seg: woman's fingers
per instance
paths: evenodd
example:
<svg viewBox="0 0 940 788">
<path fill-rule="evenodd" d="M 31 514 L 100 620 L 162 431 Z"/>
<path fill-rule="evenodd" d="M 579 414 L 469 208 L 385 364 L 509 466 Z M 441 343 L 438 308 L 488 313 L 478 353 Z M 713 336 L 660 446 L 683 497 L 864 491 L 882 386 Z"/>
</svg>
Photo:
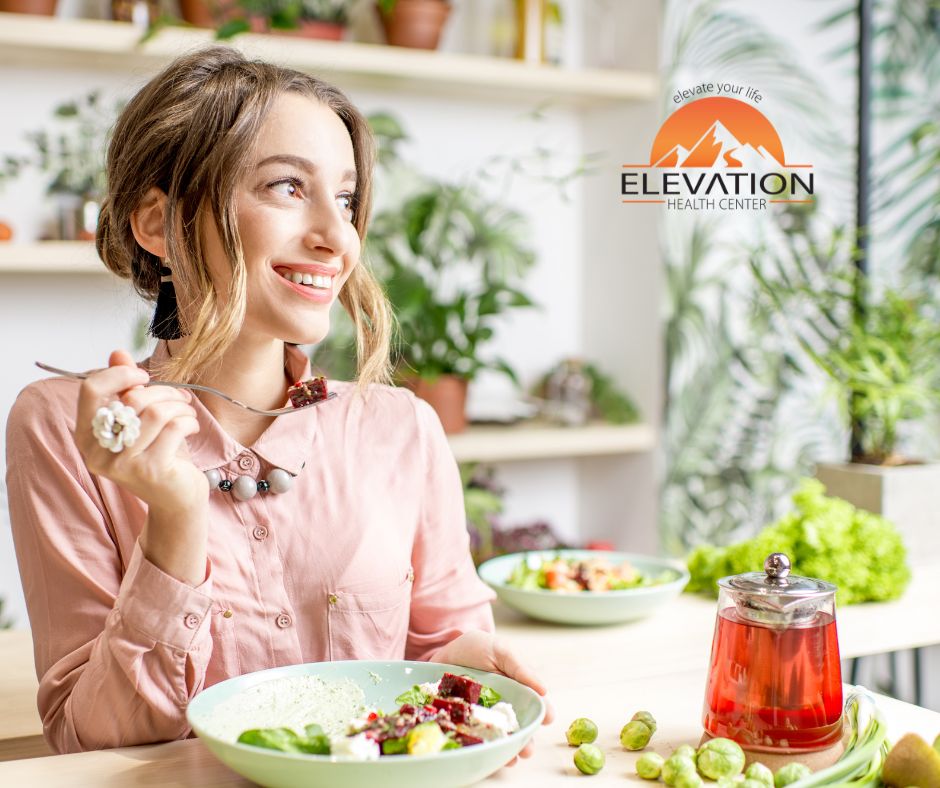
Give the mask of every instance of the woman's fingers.
<svg viewBox="0 0 940 788">
<path fill-rule="evenodd" d="M 513 652 L 502 641 L 496 640 L 494 644 L 494 655 L 498 670 L 508 676 L 531 688 L 540 695 L 544 696 L 547 690 L 542 682 L 529 668 L 519 661 Z"/>
<path fill-rule="evenodd" d="M 149 453 L 157 465 L 168 466 L 172 460 L 180 454 L 180 449 L 185 446 L 185 438 L 200 431 L 200 427 L 197 418 L 193 416 L 182 416 L 175 418 L 166 425 L 149 447 Z"/>
<path fill-rule="evenodd" d="M 542 725 L 546 725 L 551 724 L 555 718 L 555 713 L 553 705 L 548 698 L 543 696 L 543 701 L 545 705 L 546 710 Z"/>
<path fill-rule="evenodd" d="M 117 398 L 119 394 L 136 386 L 141 386 L 148 382 L 149 374 L 144 370 L 137 367 L 115 366 L 92 374 L 82 382 L 79 393 L 78 414 L 79 426 L 84 423 L 89 425 L 98 408 L 106 405 L 111 401 Z"/>
<path fill-rule="evenodd" d="M 166 429 L 177 420 L 183 420 L 190 419 L 195 422 L 196 418 L 196 411 L 186 402 L 176 401 L 159 401 L 148 406 L 138 412 L 141 423 L 139 436 L 132 446 L 127 447 L 125 451 L 128 457 L 133 458 L 147 451 L 151 446 Z"/>
<path fill-rule="evenodd" d="M 146 387 L 138 387 L 125 392 L 119 397 L 124 404 L 134 408 L 137 413 L 141 414 L 144 410 L 153 405 L 165 402 L 170 403 L 183 403 L 188 404 L 192 401 L 189 393 L 185 391 L 166 386 L 150 386 Z"/>
<path fill-rule="evenodd" d="M 130 354 L 123 350 L 114 350 L 109 357 L 109 367 L 118 366 L 136 366 L 136 363 Z"/>
</svg>

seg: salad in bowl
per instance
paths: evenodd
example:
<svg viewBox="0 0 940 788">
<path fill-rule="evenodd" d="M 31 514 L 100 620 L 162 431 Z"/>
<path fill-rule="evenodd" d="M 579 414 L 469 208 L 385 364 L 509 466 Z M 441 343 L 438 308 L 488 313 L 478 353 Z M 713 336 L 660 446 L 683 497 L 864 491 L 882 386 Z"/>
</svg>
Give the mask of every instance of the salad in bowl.
<svg viewBox="0 0 940 788">
<path fill-rule="evenodd" d="M 473 784 L 497 770 L 519 753 L 542 721 L 546 709 L 536 692 L 507 677 L 452 665 L 418 662 L 341 661 L 298 665 L 256 672 L 224 681 L 201 692 L 191 702 L 186 714 L 194 731 L 217 757 L 237 772 L 262 785 L 283 788 L 295 786 L 409 786 L 420 785 L 457 786 Z"/>
<path fill-rule="evenodd" d="M 609 551 L 558 549 L 509 554 L 489 560 L 478 568 L 479 576 L 495 590 L 501 602 L 533 618 L 568 625 L 594 625 L 618 623 L 643 618 L 679 595 L 689 580 L 689 573 L 681 562 L 659 557 Z"/>
</svg>

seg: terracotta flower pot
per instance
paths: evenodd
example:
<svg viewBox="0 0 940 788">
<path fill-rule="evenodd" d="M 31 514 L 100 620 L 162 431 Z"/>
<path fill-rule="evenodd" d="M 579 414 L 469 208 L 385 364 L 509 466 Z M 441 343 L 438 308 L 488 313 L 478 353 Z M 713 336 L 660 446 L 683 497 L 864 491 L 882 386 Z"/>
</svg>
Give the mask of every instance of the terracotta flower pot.
<svg viewBox="0 0 940 788">
<path fill-rule="evenodd" d="M 0 0 L 0 12 L 29 14 L 53 16 L 55 12 L 57 0 Z"/>
<path fill-rule="evenodd" d="M 468 380 L 452 375 L 442 375 L 432 382 L 416 377 L 406 379 L 405 384 L 415 395 L 428 402 L 438 415 L 446 433 L 450 434 L 459 433 L 466 429 L 467 423 L 465 410 Z"/>
<path fill-rule="evenodd" d="M 439 43 L 441 32 L 451 10 L 450 4 L 445 0 L 397 0 L 390 14 L 387 15 L 377 8 L 385 33 L 387 42 L 391 45 L 424 49 L 436 49 Z"/>
<path fill-rule="evenodd" d="M 183 20 L 197 27 L 210 28 L 215 28 L 217 24 L 212 8 L 207 0 L 179 0 L 180 15 Z"/>
</svg>

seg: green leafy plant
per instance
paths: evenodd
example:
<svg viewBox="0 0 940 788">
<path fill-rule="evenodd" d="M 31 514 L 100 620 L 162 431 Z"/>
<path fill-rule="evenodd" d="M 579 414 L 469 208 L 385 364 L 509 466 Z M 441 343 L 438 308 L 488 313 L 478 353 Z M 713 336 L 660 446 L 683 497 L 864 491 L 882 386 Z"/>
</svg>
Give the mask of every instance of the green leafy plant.
<svg viewBox="0 0 940 788">
<path fill-rule="evenodd" d="M 53 110 L 54 122 L 53 127 L 27 133 L 26 138 L 35 150 L 23 155 L 6 155 L 0 165 L 0 187 L 31 169 L 44 173 L 50 178 L 47 187 L 48 194 L 72 194 L 82 196 L 96 196 L 104 191 L 104 158 L 108 133 L 123 105 L 120 101 L 114 107 L 105 106 L 98 91 L 91 91 L 82 98 L 61 103 Z"/>
<path fill-rule="evenodd" d="M 343 25 L 347 23 L 352 0 L 236 0 L 233 7 L 237 10 L 233 17 L 222 22 L 217 31 L 217 39 L 228 39 L 251 30 L 251 18 L 261 19 L 271 30 L 291 30 L 298 29 L 301 21 L 317 21 Z"/>
<path fill-rule="evenodd" d="M 364 259 L 385 287 L 400 326 L 393 356 L 400 376 L 415 375 L 431 380 L 445 373 L 471 379 L 482 369 L 494 369 L 516 380 L 516 373 L 504 358 L 484 356 L 498 322 L 507 312 L 535 306 L 519 285 L 536 260 L 526 241 L 530 232 L 525 216 L 486 196 L 482 183 L 498 183 L 501 196 L 510 193 L 514 176 L 545 183 L 567 200 L 566 186 L 592 170 L 594 155 L 581 156 L 570 168 L 558 165 L 562 157 L 543 146 L 524 154 L 503 154 L 486 159 L 478 169 L 451 183 L 428 177 L 403 159 L 401 149 L 408 138 L 399 121 L 390 113 L 378 112 L 368 116 L 377 144 L 382 188 L 366 242 Z M 332 377 L 351 378 L 354 374 L 355 343 L 352 331 L 342 310 L 334 310 L 330 335 L 313 349 L 312 362 Z"/>
<path fill-rule="evenodd" d="M 496 356 L 486 359 L 481 352 L 493 338 L 497 319 L 509 311 L 533 306 L 532 300 L 520 289 L 520 282 L 536 260 L 526 241 L 530 231 L 524 215 L 484 195 L 471 176 L 461 182 L 446 182 L 409 172 L 414 185 L 402 201 L 375 213 L 367 240 L 367 255 L 386 289 L 398 320 L 400 341 L 395 355 L 398 372 L 433 380 L 446 373 L 472 380 L 481 369 L 494 369 L 517 381 L 516 373 L 505 359 Z M 389 115 L 382 115 L 383 135 L 393 143 L 385 148 L 384 159 L 386 168 L 406 167 L 396 154 L 397 144 L 407 137 Z"/>
<path fill-rule="evenodd" d="M 639 419 L 639 411 L 634 401 L 618 387 L 614 380 L 596 365 L 588 362 L 582 364 L 581 369 L 590 382 L 591 390 L 590 395 L 592 410 L 592 417 L 598 417 L 610 423 L 619 424 L 636 423 Z M 559 364 L 543 376 L 532 389 L 537 397 L 546 397 L 549 379 L 560 366 Z"/>
<path fill-rule="evenodd" d="M 896 451 L 899 422 L 922 418 L 940 404 L 940 324 L 935 301 L 921 294 L 906 295 L 888 288 L 877 301 L 863 296 L 864 311 L 857 314 L 852 309 L 859 285 L 852 274 L 830 276 L 830 287 L 821 289 L 791 276 L 786 279 L 773 280 L 752 261 L 752 269 L 764 292 L 794 333 L 801 347 L 814 364 L 826 374 L 847 428 L 854 424 L 864 424 L 862 451 L 854 456 L 852 461 L 877 464 L 899 464 L 904 460 Z"/>
<path fill-rule="evenodd" d="M 796 573 L 834 583 L 838 587 L 837 598 L 840 604 L 888 600 L 900 597 L 910 580 L 904 544 L 895 526 L 883 517 L 858 509 L 842 499 L 826 496 L 824 486 L 815 479 L 805 479 L 792 496 L 793 510 L 752 538 L 723 548 L 710 545 L 699 546 L 687 557 L 691 578 L 687 591 L 717 595 L 718 578 L 745 572 L 760 571 L 767 556 L 774 552 L 785 552 L 790 558 Z"/>
</svg>

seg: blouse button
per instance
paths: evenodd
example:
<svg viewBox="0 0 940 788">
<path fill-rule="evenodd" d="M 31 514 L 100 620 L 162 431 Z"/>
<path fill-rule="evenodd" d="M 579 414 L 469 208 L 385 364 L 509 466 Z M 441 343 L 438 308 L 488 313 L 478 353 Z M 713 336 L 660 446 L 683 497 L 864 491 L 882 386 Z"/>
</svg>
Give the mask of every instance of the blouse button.
<svg viewBox="0 0 940 788">
<path fill-rule="evenodd" d="M 200 623 L 200 618 L 196 615 L 191 613 L 184 616 L 184 624 L 187 628 L 191 629 L 195 629 Z"/>
<path fill-rule="evenodd" d="M 330 606 L 332 606 L 336 605 L 338 601 L 338 597 L 336 594 L 332 593 L 328 595 L 328 601 Z"/>
<path fill-rule="evenodd" d="M 254 538 L 259 541 L 263 541 L 267 537 L 268 533 L 268 529 L 264 525 L 259 525 L 254 528 L 252 533 Z"/>
<path fill-rule="evenodd" d="M 279 614 L 276 619 L 276 624 L 279 628 L 283 629 L 287 628 L 292 625 L 292 620 L 290 616 L 285 613 Z"/>
<path fill-rule="evenodd" d="M 238 466 L 243 470 L 250 470 L 253 466 L 253 461 L 250 455 L 242 455 L 238 460 Z"/>
</svg>

